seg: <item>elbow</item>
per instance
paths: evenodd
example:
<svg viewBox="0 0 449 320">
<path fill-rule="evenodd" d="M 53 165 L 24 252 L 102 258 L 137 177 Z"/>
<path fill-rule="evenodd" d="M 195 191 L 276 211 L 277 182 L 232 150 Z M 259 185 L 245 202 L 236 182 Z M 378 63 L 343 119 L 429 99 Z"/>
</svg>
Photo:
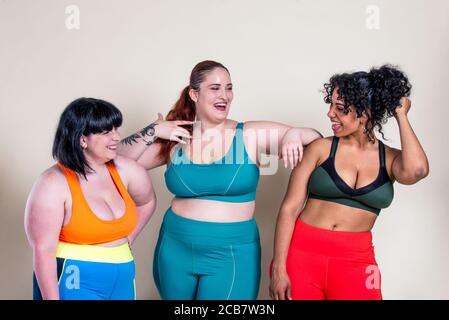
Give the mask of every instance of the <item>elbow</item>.
<svg viewBox="0 0 449 320">
<path fill-rule="evenodd" d="M 33 244 L 32 246 L 33 258 L 33 264 L 36 266 L 49 263 L 53 261 L 55 261 L 54 260 L 56 256 L 56 247 L 52 246 L 45 245 L 39 244 Z"/>
<path fill-rule="evenodd" d="M 300 211 L 300 210 L 298 206 L 289 206 L 285 205 L 281 208 L 280 212 L 280 216 L 284 219 L 286 219 L 292 221 L 296 221 L 297 217 L 298 218 Z"/>
<path fill-rule="evenodd" d="M 423 179 L 428 176 L 429 172 L 429 167 L 427 166 L 422 166 L 424 167 L 420 167 L 416 169 L 415 168 L 414 174 L 414 178 L 418 181 L 422 179 Z"/>
<path fill-rule="evenodd" d="M 36 255 L 40 255 L 55 254 L 56 252 L 56 246 L 47 244 L 48 243 L 32 243 L 31 246 L 34 254 Z"/>
<path fill-rule="evenodd" d="M 417 163 L 414 167 L 412 171 L 412 175 L 415 180 L 418 181 L 428 176 L 429 172 L 429 165 L 427 159 L 423 159 L 419 164 Z"/>
<path fill-rule="evenodd" d="M 404 173 L 402 179 L 398 179 L 398 183 L 399 182 L 406 185 L 411 185 L 416 183 L 428 176 L 429 172 L 429 170 L 427 166 L 422 166 L 424 167 L 418 167 L 414 169 L 409 171 L 408 173 Z"/>
<path fill-rule="evenodd" d="M 138 207 L 139 211 L 139 213 L 143 218 L 144 221 L 148 221 L 152 216 L 155 211 L 157 206 L 157 202 L 156 197 L 153 197 L 150 199 L 144 204 Z"/>
<path fill-rule="evenodd" d="M 151 195 L 150 202 L 149 200 L 152 212 L 156 209 L 157 205 L 157 198 L 155 193 L 153 189 L 153 191 Z"/>
<path fill-rule="evenodd" d="M 315 129 L 311 128 L 305 128 L 301 130 L 301 137 L 303 144 L 303 146 L 306 146 L 315 140 L 316 140 L 323 137 L 323 136 L 320 132 Z"/>
</svg>

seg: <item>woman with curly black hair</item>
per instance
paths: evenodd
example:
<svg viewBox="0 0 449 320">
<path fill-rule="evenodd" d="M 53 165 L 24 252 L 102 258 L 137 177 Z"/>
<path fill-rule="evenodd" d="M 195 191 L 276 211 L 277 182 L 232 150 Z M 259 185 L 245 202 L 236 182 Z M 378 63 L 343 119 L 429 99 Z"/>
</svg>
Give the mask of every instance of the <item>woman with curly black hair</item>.
<svg viewBox="0 0 449 320">
<path fill-rule="evenodd" d="M 382 299 L 380 275 L 373 250 L 371 231 L 381 209 L 388 207 L 393 199 L 393 181 L 403 184 L 414 184 L 428 175 L 429 169 L 427 157 L 409 122 L 407 115 L 411 105 L 409 98 L 411 86 L 405 74 L 394 66 L 387 65 L 367 71 L 334 75 L 325 86 L 325 102 L 331 105 L 327 114 L 331 122 L 334 136 L 315 140 L 305 149 L 303 161 L 292 171 L 287 192 L 279 212 L 275 236 L 274 255 L 271 267 L 270 295 L 274 299 Z M 382 126 L 389 117 L 395 117 L 400 129 L 401 150 L 386 146 L 373 134 L 376 128 L 384 138 Z"/>
</svg>

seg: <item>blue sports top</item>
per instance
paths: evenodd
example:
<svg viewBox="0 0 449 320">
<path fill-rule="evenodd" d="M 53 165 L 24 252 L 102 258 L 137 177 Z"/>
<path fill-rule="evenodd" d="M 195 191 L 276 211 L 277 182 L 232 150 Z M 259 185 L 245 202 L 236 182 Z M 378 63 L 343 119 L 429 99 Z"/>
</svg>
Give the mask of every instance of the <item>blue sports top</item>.
<svg viewBox="0 0 449 320">
<path fill-rule="evenodd" d="M 192 162 L 183 152 L 181 146 L 175 151 L 173 157 L 164 174 L 167 187 L 177 198 L 186 198 L 210 200 L 214 200 L 228 202 L 247 202 L 255 200 L 257 187 L 259 179 L 259 168 L 249 157 L 244 145 L 243 134 L 243 123 L 239 122 L 236 127 L 235 132 L 231 146 L 228 151 L 222 158 L 211 163 L 203 164 L 197 164 Z"/>
</svg>

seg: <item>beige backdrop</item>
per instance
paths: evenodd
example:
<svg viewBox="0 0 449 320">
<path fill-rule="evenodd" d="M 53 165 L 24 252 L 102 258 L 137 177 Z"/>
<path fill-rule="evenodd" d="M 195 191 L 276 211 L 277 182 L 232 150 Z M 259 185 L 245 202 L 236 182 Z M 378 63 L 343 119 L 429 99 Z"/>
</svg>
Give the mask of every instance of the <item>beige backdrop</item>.
<svg viewBox="0 0 449 320">
<path fill-rule="evenodd" d="M 327 108 L 319 91 L 326 80 L 336 72 L 362 70 L 387 62 L 398 64 L 407 72 L 413 85 L 410 119 L 429 157 L 431 168 L 429 178 L 413 186 L 396 185 L 396 195 L 392 206 L 382 212 L 374 230 L 376 253 L 383 277 L 383 292 L 386 299 L 449 299 L 448 169 L 449 157 L 446 126 L 449 116 L 447 99 L 449 62 L 449 2 L 445 0 L 422 1 L 376 0 L 283 0 L 246 1 L 228 0 L 127 0 L 0 0 L 0 106 L 1 110 L 0 255 L 0 299 L 31 299 L 32 257 L 23 228 L 23 214 L 26 198 L 34 181 L 43 170 L 52 165 L 51 146 L 59 114 L 70 101 L 81 96 L 90 96 L 109 100 L 121 109 L 125 117 L 122 134 L 127 135 L 153 121 L 158 111 L 166 114 L 188 80 L 192 67 L 201 60 L 214 59 L 224 63 L 231 71 L 236 94 L 229 117 L 240 121 L 266 119 L 298 126 L 313 126 L 326 135 L 331 135 L 330 124 L 326 116 Z M 276 176 L 262 176 L 257 196 L 256 217 L 260 228 L 263 253 L 260 299 L 268 299 L 268 267 L 271 256 L 275 219 L 286 188 L 290 171 L 280 166 Z M 134 247 L 139 299 L 159 299 L 152 277 L 152 256 L 163 213 L 169 205 L 170 197 L 163 180 L 164 167 L 150 172 L 158 198 L 158 209 Z M 400 147 L 397 126 L 393 119 L 386 128 L 389 145 Z M 68 5 L 76 5 L 80 14 L 80 29 L 73 29 L 72 11 L 65 12 Z"/>
</svg>

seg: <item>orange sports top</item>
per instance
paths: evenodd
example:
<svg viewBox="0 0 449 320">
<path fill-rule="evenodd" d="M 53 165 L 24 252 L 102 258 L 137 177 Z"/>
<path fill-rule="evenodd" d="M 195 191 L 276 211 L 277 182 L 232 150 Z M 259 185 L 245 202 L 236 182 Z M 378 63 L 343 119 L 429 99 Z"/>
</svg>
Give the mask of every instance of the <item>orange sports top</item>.
<svg viewBox="0 0 449 320">
<path fill-rule="evenodd" d="M 72 170 L 64 166 L 59 162 L 58 165 L 64 173 L 70 189 L 72 198 L 72 214 L 68 224 L 62 228 L 59 238 L 60 241 L 77 244 L 86 244 L 91 245 L 105 243 L 127 237 L 134 229 L 137 223 L 137 210 L 134 202 L 125 187 L 112 160 L 106 164 L 106 165 L 114 183 L 125 203 L 125 212 L 122 217 L 110 221 L 101 219 L 92 211 L 83 195 L 77 174 Z"/>
</svg>

